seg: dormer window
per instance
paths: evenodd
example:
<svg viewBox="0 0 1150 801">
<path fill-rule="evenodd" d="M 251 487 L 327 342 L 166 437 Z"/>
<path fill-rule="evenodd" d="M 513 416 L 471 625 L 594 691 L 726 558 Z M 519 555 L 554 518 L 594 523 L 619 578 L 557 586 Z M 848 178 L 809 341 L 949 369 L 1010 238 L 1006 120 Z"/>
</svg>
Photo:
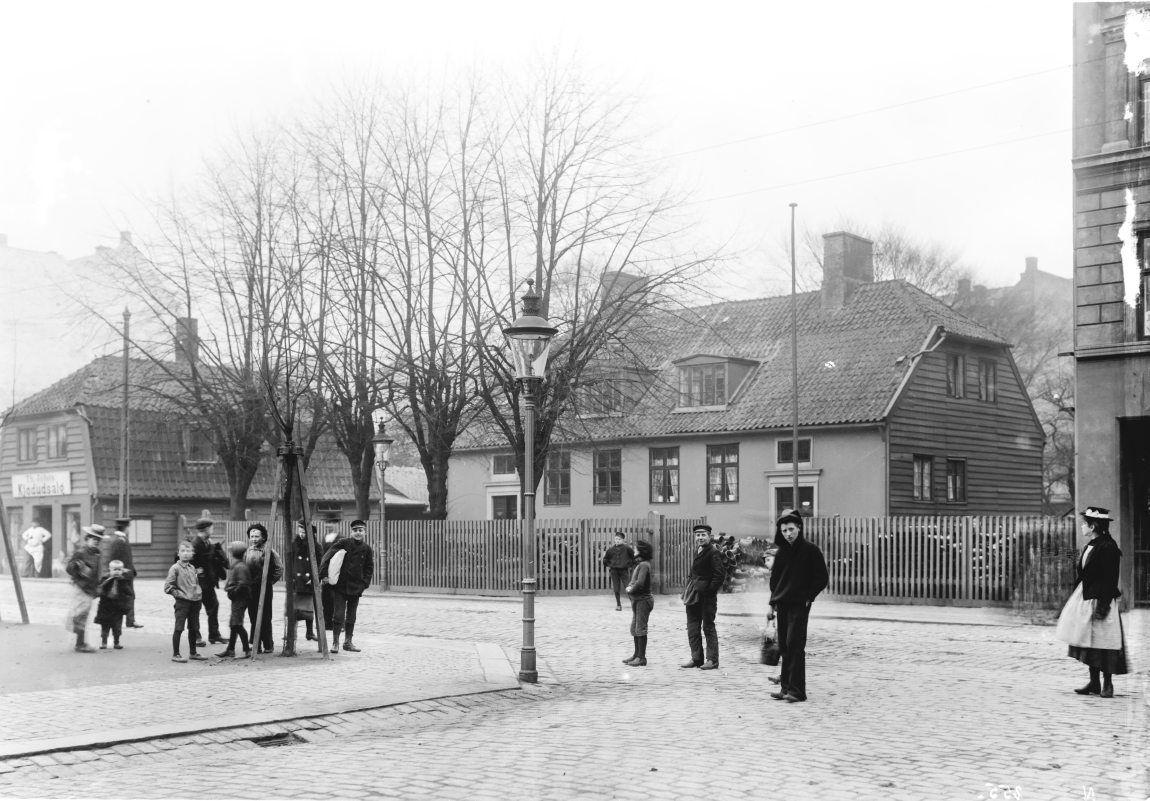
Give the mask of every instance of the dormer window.
<svg viewBox="0 0 1150 801">
<path fill-rule="evenodd" d="M 698 355 L 677 361 L 679 388 L 678 405 L 679 409 L 726 407 L 757 363 L 749 360 Z"/>
<path fill-rule="evenodd" d="M 200 465 L 213 464 L 218 461 L 218 455 L 209 433 L 201 429 L 188 427 L 183 429 L 182 435 L 185 458 L 185 463 L 189 465 Z"/>
</svg>

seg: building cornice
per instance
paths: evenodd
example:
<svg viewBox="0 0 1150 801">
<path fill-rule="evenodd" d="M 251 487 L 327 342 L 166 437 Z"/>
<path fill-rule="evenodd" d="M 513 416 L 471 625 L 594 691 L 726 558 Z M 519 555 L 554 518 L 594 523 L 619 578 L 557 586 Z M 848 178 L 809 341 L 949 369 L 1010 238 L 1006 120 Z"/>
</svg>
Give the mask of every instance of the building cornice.
<svg viewBox="0 0 1150 801">
<path fill-rule="evenodd" d="M 1132 342 L 1077 348 L 1073 353 L 1076 360 L 1083 361 L 1102 359 L 1121 358 L 1133 356 L 1150 355 L 1150 340 Z"/>
</svg>

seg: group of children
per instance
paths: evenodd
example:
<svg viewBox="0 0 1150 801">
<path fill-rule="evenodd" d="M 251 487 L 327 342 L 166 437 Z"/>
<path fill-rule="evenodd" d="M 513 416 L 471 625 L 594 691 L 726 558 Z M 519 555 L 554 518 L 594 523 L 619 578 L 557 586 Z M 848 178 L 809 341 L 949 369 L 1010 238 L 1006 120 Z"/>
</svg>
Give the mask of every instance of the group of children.
<svg viewBox="0 0 1150 801">
<path fill-rule="evenodd" d="M 352 640 L 359 597 L 370 584 L 374 559 L 371 548 L 364 540 L 366 522 L 357 519 L 351 523 L 351 537 L 342 538 L 333 530 L 325 540 L 326 550 L 321 552 L 312 527 L 312 546 L 309 550 L 303 524 L 296 525 L 293 610 L 295 620 L 305 620 L 307 640 L 318 640 L 313 628 L 315 614 L 313 589 L 317 581 L 311 568 L 309 551 L 320 557 L 318 583 L 322 584 L 325 627 L 334 632 L 333 651 L 339 651 L 341 633 L 345 633 L 344 651 L 358 651 Z M 267 528 L 254 522 L 247 529 L 248 542 L 232 542 L 226 547 L 227 565 L 224 590 L 231 603 L 227 646 L 216 657 L 249 658 L 254 646 L 265 652 L 272 651 L 272 587 L 284 574 L 278 554 L 268 546 Z M 107 567 L 101 572 L 102 526 L 84 527 L 84 544 L 75 551 L 67 566 L 74 592 L 67 619 L 76 636 L 75 651 L 88 653 L 96 651 L 85 641 L 85 631 L 92 604 L 98 600 L 96 622 L 101 628 L 101 648 L 106 648 L 109 634 L 113 635 L 113 649 L 119 649 L 124 620 L 134 610 L 133 572 L 120 559 L 103 560 Z M 162 589 L 173 598 L 172 661 L 181 663 L 208 659 L 198 650 L 207 645 L 200 637 L 200 612 L 207 611 L 213 642 L 225 642 L 218 634 L 215 618 L 216 609 L 204 603 L 206 594 L 215 595 L 216 575 L 197 558 L 197 544 L 208 554 L 220 548 L 211 542 L 211 520 L 197 522 L 197 539 L 179 542 L 175 561 L 169 569 Z M 189 649 L 187 658 L 181 654 L 181 644 L 186 630 Z M 262 586 L 264 581 L 262 622 L 257 631 Z M 251 637 L 244 622 L 251 623 Z"/>
</svg>

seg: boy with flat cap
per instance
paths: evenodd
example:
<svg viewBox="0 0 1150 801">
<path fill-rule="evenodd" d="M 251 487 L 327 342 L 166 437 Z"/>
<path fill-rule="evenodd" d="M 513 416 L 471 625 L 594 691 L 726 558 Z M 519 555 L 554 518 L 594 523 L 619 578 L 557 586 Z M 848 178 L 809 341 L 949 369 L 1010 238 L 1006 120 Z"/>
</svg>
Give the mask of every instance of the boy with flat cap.
<svg viewBox="0 0 1150 801">
<path fill-rule="evenodd" d="M 773 699 L 793 702 L 807 701 L 805 678 L 805 650 L 810 609 L 814 599 L 828 586 L 828 572 L 821 549 L 803 537 L 803 519 L 798 512 L 786 508 L 777 520 L 775 542 L 778 547 L 771 570 L 769 582 L 771 593 L 770 605 L 776 616 L 779 645 L 782 657 L 780 690 L 770 694 Z"/>
<path fill-rule="evenodd" d="M 352 520 L 350 537 L 337 540 L 327 551 L 320 566 L 321 581 L 333 587 L 333 611 L 332 616 L 333 652 L 338 652 L 341 630 L 345 635 L 343 650 L 351 652 L 361 651 L 354 643 L 353 638 L 359 600 L 365 589 L 370 585 L 374 572 L 374 561 L 373 550 L 364 540 L 367 524 L 362 520 Z M 334 576 L 333 561 L 337 557 L 338 575 Z"/>
<path fill-rule="evenodd" d="M 691 652 L 691 660 L 681 665 L 682 668 L 718 669 L 719 664 L 719 650 L 715 620 L 717 612 L 717 595 L 723 584 L 725 571 L 722 555 L 714 545 L 711 538 L 712 527 L 703 523 L 692 527 L 696 545 L 686 587 L 682 596 L 686 612 L 688 640 Z M 706 651 L 704 660 L 703 635 L 706 639 Z"/>
</svg>

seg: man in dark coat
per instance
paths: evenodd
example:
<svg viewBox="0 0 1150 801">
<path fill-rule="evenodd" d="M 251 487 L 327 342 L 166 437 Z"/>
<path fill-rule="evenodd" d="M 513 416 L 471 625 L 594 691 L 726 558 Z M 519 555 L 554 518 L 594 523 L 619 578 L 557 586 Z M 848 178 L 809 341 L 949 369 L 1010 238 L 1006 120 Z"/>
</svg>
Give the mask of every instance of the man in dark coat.
<svg viewBox="0 0 1150 801">
<path fill-rule="evenodd" d="M 211 541 L 214 525 L 214 521 L 209 518 L 200 518 L 195 525 L 195 535 L 185 538 L 193 545 L 193 556 L 191 563 L 196 569 L 202 594 L 202 605 L 207 617 L 210 643 L 226 643 L 226 639 L 221 636 L 218 621 L 219 602 L 216 593 L 219 580 L 227 578 L 228 563 L 220 543 Z M 197 642 L 197 647 L 203 647 L 207 644 L 202 641 Z"/>
<path fill-rule="evenodd" d="M 100 546 L 100 576 L 109 574 L 109 566 L 112 561 L 120 560 L 124 565 L 123 577 L 127 580 L 128 590 L 123 600 L 126 611 L 126 627 L 131 628 L 143 628 L 142 624 L 136 623 L 135 612 L 134 580 L 135 574 L 132 549 L 127 537 L 127 529 L 131 522 L 129 517 L 115 519 L 115 530 L 104 538 Z M 102 533 L 104 528 L 93 525 L 93 529 L 99 528 Z"/>
<path fill-rule="evenodd" d="M 699 523 L 693 529 L 696 547 L 686 586 L 682 596 L 686 612 L 688 640 L 691 652 L 691 660 L 681 665 L 682 668 L 716 669 L 719 665 L 719 650 L 715 621 L 717 610 L 717 595 L 723 584 L 725 573 L 722 556 L 711 540 L 711 526 Z M 706 655 L 704 660 L 703 635 L 706 639 Z"/>
<path fill-rule="evenodd" d="M 602 558 L 602 564 L 609 569 L 611 587 L 614 593 L 617 611 L 621 611 L 621 592 L 627 581 L 630 568 L 634 561 L 634 554 L 625 541 L 625 534 L 618 530 L 614 535 L 614 544 L 607 548 Z"/>
<path fill-rule="evenodd" d="M 365 542 L 366 524 L 363 520 L 352 520 L 350 537 L 337 540 L 326 552 L 320 567 L 321 580 L 325 583 L 332 585 L 334 598 L 332 620 L 333 642 L 332 652 L 339 652 L 339 640 L 341 631 L 345 632 L 344 651 L 355 652 L 362 650 L 354 645 L 353 637 L 358 605 L 361 595 L 370 584 L 374 574 L 374 556 L 372 548 Z M 338 554 L 343 554 L 337 577 L 333 580 L 329 572 L 332 561 Z"/>
<path fill-rule="evenodd" d="M 827 567 L 821 550 L 803 537 L 803 522 L 800 514 L 787 508 L 777 520 L 775 542 L 778 547 L 771 570 L 769 585 L 771 592 L 770 604 L 776 617 L 779 645 L 782 657 L 780 691 L 771 694 L 772 699 L 793 702 L 806 701 L 805 666 L 805 649 L 810 608 L 813 601 L 828 585 Z"/>
</svg>

